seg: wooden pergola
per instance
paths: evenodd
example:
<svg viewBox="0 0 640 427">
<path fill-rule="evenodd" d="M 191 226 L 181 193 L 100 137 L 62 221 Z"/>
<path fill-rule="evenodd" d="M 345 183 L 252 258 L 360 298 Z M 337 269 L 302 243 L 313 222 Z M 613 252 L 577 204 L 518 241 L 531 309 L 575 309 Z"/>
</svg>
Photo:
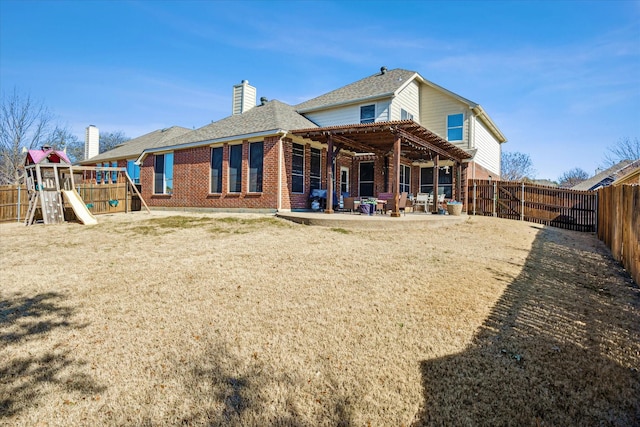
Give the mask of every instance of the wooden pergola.
<svg viewBox="0 0 640 427">
<path fill-rule="evenodd" d="M 402 156 L 414 162 L 427 161 L 434 161 L 434 171 L 438 168 L 439 161 L 445 159 L 453 161 L 458 175 L 456 192 L 459 196 L 461 189 L 460 177 L 463 160 L 471 159 L 472 155 L 411 120 L 404 121 L 382 122 L 366 124 L 358 124 L 294 130 L 291 134 L 326 144 L 327 150 L 326 181 L 327 185 L 327 213 L 333 213 L 333 186 L 332 165 L 338 153 L 342 150 L 358 153 L 370 153 L 382 156 L 391 156 L 395 172 L 392 186 L 395 202 L 391 217 L 400 217 L 398 205 L 400 189 L 400 161 Z M 438 189 L 438 174 L 434 173 L 434 188 Z"/>
</svg>

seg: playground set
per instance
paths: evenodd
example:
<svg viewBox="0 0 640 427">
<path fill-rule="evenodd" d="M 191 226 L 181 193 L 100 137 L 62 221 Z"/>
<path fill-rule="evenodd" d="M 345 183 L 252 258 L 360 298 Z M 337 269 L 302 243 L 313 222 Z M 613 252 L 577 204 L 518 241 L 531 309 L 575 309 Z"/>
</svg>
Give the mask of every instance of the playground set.
<svg viewBox="0 0 640 427">
<path fill-rule="evenodd" d="M 65 218 L 72 218 L 71 211 L 78 221 L 86 225 L 96 224 L 97 220 L 94 214 L 94 204 L 85 202 L 78 191 L 79 188 L 86 188 L 86 183 L 96 183 L 96 188 L 108 191 L 108 205 L 112 208 L 116 209 L 122 200 L 125 204 L 125 212 L 129 202 L 129 194 L 136 194 L 144 207 L 150 212 L 136 186 L 127 173 L 126 168 L 73 166 L 64 152 L 55 150 L 48 146 L 44 146 L 39 150 L 28 150 L 25 162 L 26 183 L 29 196 L 29 204 L 25 221 L 26 226 L 34 224 L 39 210 L 43 224 L 55 224 L 65 222 Z M 124 183 L 119 187 L 113 184 Z M 117 191 L 121 187 L 124 191 Z"/>
</svg>

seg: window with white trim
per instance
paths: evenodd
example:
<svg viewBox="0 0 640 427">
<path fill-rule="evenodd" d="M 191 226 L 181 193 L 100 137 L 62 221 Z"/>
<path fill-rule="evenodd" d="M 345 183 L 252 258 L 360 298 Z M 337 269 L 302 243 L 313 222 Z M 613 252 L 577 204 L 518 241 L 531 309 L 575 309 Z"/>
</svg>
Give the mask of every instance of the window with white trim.
<svg viewBox="0 0 640 427">
<path fill-rule="evenodd" d="M 360 122 L 361 124 L 370 123 L 374 123 L 375 119 L 375 104 L 370 104 L 372 105 L 361 106 L 360 109 Z"/>
<path fill-rule="evenodd" d="M 173 194 L 173 153 L 163 154 L 155 155 L 154 164 L 154 194 Z"/>
<path fill-rule="evenodd" d="M 223 159 L 223 147 L 216 147 L 211 149 L 211 182 L 210 193 L 222 193 Z"/>
<path fill-rule="evenodd" d="M 340 173 L 340 186 L 341 194 L 346 197 L 349 192 L 349 168 L 343 166 L 343 167 L 340 168 L 341 175 Z"/>
<path fill-rule="evenodd" d="M 228 191 L 231 193 L 240 193 L 242 190 L 242 144 L 237 144 L 235 145 L 231 145 L 227 148 L 229 148 L 228 176 L 229 180 L 228 187 Z"/>
<path fill-rule="evenodd" d="M 310 190 L 317 189 L 321 189 L 321 150 L 316 148 L 311 148 L 310 153 Z"/>
<path fill-rule="evenodd" d="M 404 109 L 401 109 L 401 120 L 413 120 L 413 114 L 410 113 Z"/>
<path fill-rule="evenodd" d="M 292 193 L 304 193 L 304 145 L 293 143 L 292 146 L 292 166 L 291 173 Z"/>
<path fill-rule="evenodd" d="M 452 198 L 453 184 L 453 175 L 451 172 L 451 167 L 447 166 L 439 167 L 438 182 L 438 194 L 445 194 L 445 198 L 450 199 Z M 433 176 L 434 167 L 423 167 L 420 172 L 420 193 L 429 193 L 433 194 Z"/>
<path fill-rule="evenodd" d="M 359 197 L 374 197 L 374 162 L 361 162 L 359 166 Z"/>
<path fill-rule="evenodd" d="M 461 112 L 460 114 L 447 115 L 447 141 L 463 141 L 463 132 L 464 116 Z"/>
<path fill-rule="evenodd" d="M 411 170 L 410 166 L 404 165 L 400 165 L 400 179 L 399 183 L 400 189 L 400 193 L 405 192 L 409 193 L 410 191 Z"/>
<path fill-rule="evenodd" d="M 263 192 L 263 154 L 264 146 L 263 142 L 257 142 L 249 144 L 249 192 Z"/>
</svg>

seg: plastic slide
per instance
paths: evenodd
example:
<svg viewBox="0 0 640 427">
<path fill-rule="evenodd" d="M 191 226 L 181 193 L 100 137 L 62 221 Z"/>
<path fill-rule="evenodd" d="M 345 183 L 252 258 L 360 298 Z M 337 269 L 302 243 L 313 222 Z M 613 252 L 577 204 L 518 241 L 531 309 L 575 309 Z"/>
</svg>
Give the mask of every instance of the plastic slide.
<svg viewBox="0 0 640 427">
<path fill-rule="evenodd" d="M 65 202 L 69 204 L 72 208 L 76 216 L 82 223 L 86 225 L 90 225 L 97 224 L 97 220 L 93 214 L 88 210 L 84 202 L 79 195 L 76 190 L 64 190 L 62 191 Z"/>
</svg>

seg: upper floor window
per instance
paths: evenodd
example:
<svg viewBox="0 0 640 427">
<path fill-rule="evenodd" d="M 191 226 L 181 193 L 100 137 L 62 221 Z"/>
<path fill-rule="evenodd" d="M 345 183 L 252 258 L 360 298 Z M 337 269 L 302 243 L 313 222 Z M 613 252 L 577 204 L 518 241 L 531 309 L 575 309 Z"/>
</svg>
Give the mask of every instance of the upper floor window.
<svg viewBox="0 0 640 427">
<path fill-rule="evenodd" d="M 249 192 L 262 192 L 263 188 L 263 156 L 264 146 L 263 142 L 257 142 L 249 144 Z"/>
<path fill-rule="evenodd" d="M 304 145 L 294 143 L 292 146 L 292 167 L 291 171 L 292 193 L 304 193 Z"/>
<path fill-rule="evenodd" d="M 360 108 L 360 123 L 364 124 L 367 123 L 374 123 L 375 119 L 375 104 L 370 105 L 362 106 Z"/>
<path fill-rule="evenodd" d="M 463 141 L 463 130 L 464 116 L 461 112 L 460 114 L 448 115 L 447 118 L 447 141 Z"/>
<path fill-rule="evenodd" d="M 401 109 L 401 120 L 413 120 L 413 115 L 405 110 L 403 109 Z"/>
<path fill-rule="evenodd" d="M 173 153 L 167 153 L 165 154 L 160 154 L 155 156 L 154 163 L 154 194 L 173 194 Z"/>
</svg>

